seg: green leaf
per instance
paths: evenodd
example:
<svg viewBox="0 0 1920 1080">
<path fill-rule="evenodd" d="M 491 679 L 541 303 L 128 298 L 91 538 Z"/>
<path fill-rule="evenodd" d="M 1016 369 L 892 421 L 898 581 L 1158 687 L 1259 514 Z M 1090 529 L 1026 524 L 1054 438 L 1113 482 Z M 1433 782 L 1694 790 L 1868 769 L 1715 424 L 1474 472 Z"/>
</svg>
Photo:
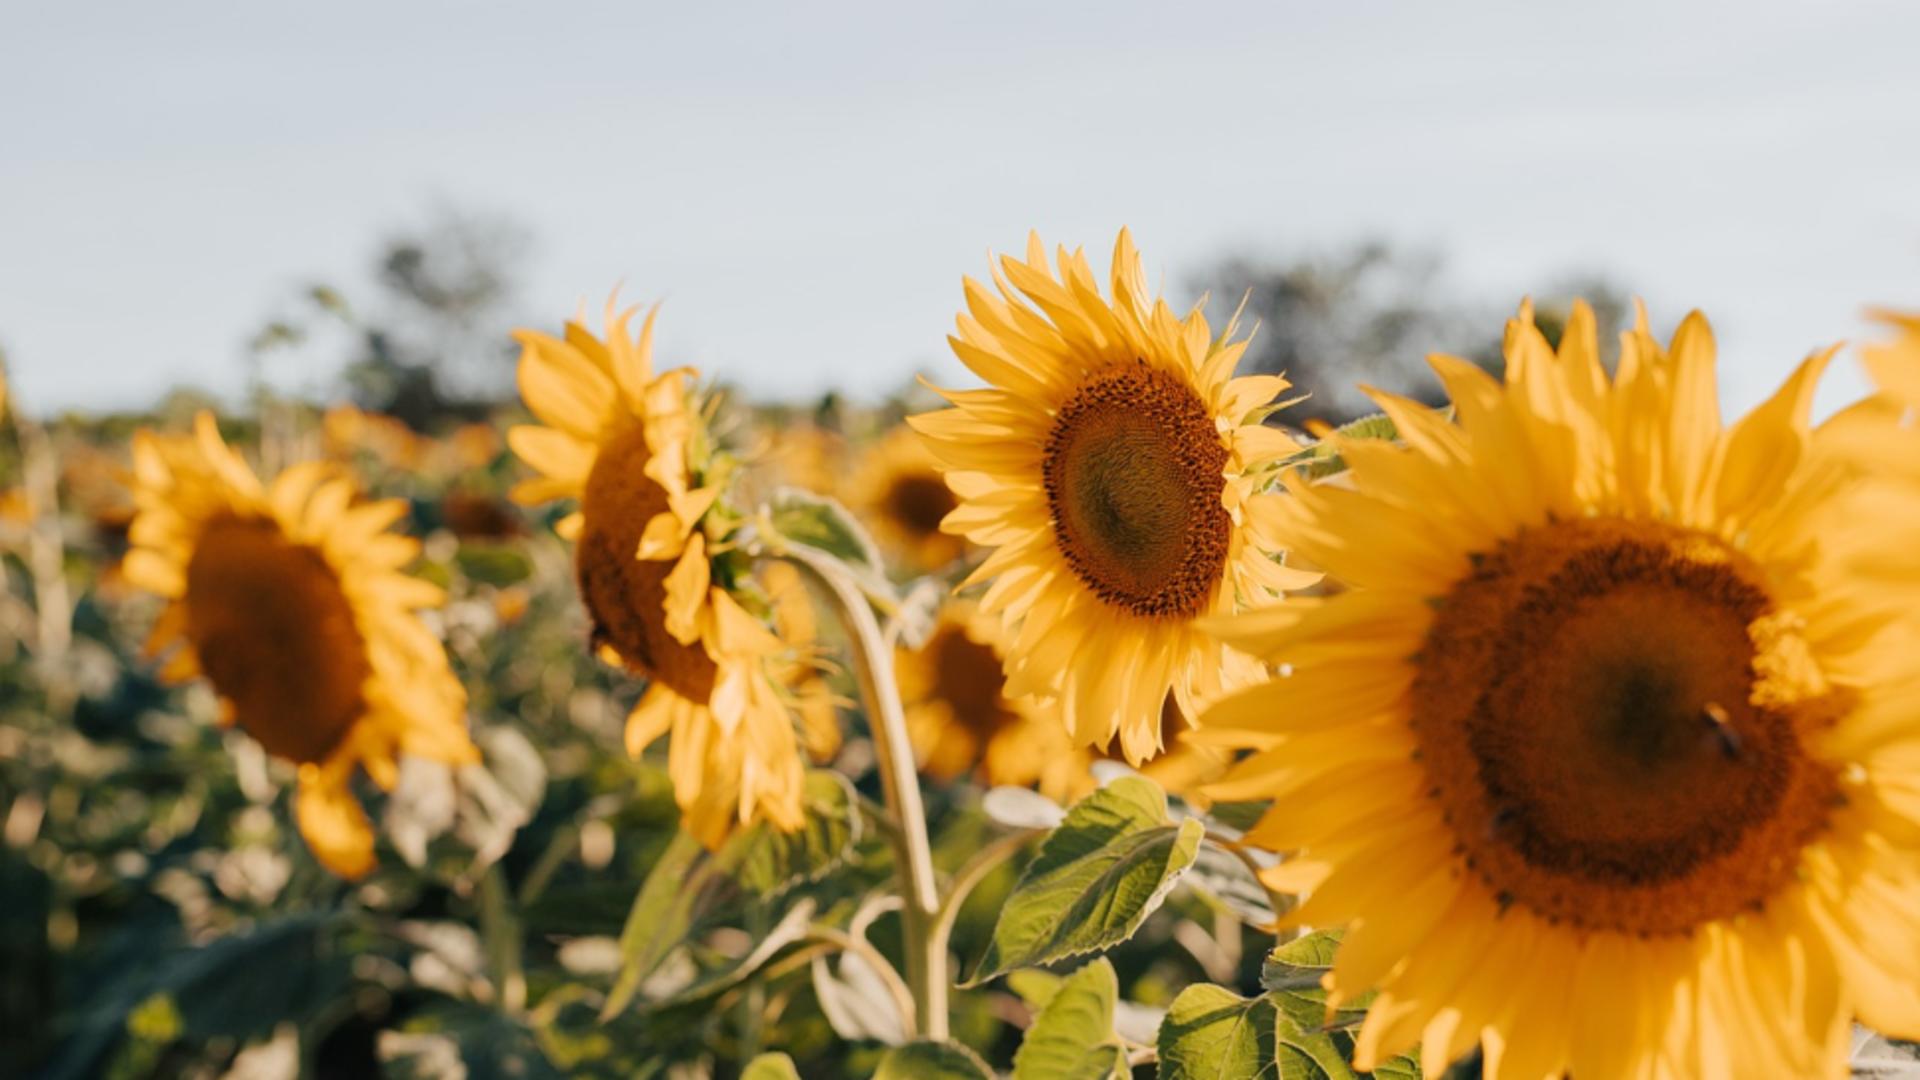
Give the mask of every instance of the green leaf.
<svg viewBox="0 0 1920 1080">
<path fill-rule="evenodd" d="M 600 1015 L 605 1021 L 624 1011 L 644 981 L 682 941 L 693 925 L 696 901 L 712 869 L 699 842 L 685 832 L 679 832 L 655 862 L 636 896 L 621 935 L 622 966 Z"/>
<path fill-rule="evenodd" d="M 1273 805 L 1266 801 L 1238 801 L 1234 802 L 1218 802 L 1209 807 L 1203 816 L 1209 821 L 1231 828 L 1236 835 L 1252 828 Z"/>
<path fill-rule="evenodd" d="M 1018 967 L 1034 966 L 1110 947 L 1129 938 L 1197 858 L 1205 826 L 1194 818 L 1175 825 L 1168 818 L 1165 794 L 1150 780 L 1131 776 L 1120 778 L 1074 805 L 1060 826 L 1045 838 L 1037 856 L 1026 868 L 1000 913 L 987 949 L 969 984 L 977 984 Z"/>
<path fill-rule="evenodd" d="M 1130 1074 L 1126 1067 L 1124 1050 L 1117 1044 L 1113 1029 L 1113 1017 L 1119 984 L 1111 963 L 1103 957 L 1088 963 L 1061 981 L 1028 1030 L 1013 1060 L 1013 1080 L 1106 1080 L 1113 1077 L 1125 1080 Z"/>
<path fill-rule="evenodd" d="M 305 1022 L 336 1004 L 351 984 L 349 962 L 337 941 L 346 921 L 329 913 L 307 913 L 265 922 L 190 949 L 156 949 L 131 923 L 126 929 L 138 959 L 129 956 L 124 973 L 98 990 L 58 1054 L 34 1075 L 57 1079 L 106 1075 L 150 1075 L 161 1050 L 178 1038 L 196 1044 L 219 1037 L 241 1042 L 267 1036 L 283 1021 Z"/>
<path fill-rule="evenodd" d="M 503 587 L 527 580 L 533 573 L 533 562 L 522 550 L 502 544 L 468 543 L 458 549 L 454 558 L 463 573 L 473 580 L 498 587 Z"/>
<path fill-rule="evenodd" d="M 1159 1080 L 1217 1080 L 1279 1076 L 1276 1052 L 1277 1010 L 1266 999 L 1247 1000 L 1222 987 L 1204 983 L 1188 987 L 1175 998 L 1157 1039 Z"/>
<path fill-rule="evenodd" d="M 799 488 L 781 487 L 774 492 L 767 506 L 772 527 L 786 540 L 823 551 L 854 567 L 884 574 L 884 564 L 875 543 L 864 527 L 843 505 L 831 498 Z"/>
<path fill-rule="evenodd" d="M 1065 981 L 1064 977 L 1041 969 L 1030 968 L 1015 970 L 1007 975 L 1007 987 L 1027 1005 L 1029 1009 L 1037 1013 L 1049 1003 Z"/>
<path fill-rule="evenodd" d="M 1302 472 L 1307 479 L 1318 480 L 1344 472 L 1348 465 L 1337 451 L 1337 440 L 1327 439 L 1319 442 L 1287 463 L 1302 466 Z M 1397 428 L 1391 418 L 1382 413 L 1359 418 L 1336 429 L 1337 435 L 1349 439 L 1368 439 L 1392 441 L 1398 438 Z"/>
<path fill-rule="evenodd" d="M 1405 1055 L 1398 1056 L 1382 1063 L 1370 1073 L 1364 1074 L 1377 1080 L 1423 1080 L 1424 1076 L 1417 1048 Z"/>
<path fill-rule="evenodd" d="M 650 1007 L 660 1007 L 702 1000 L 722 994 L 743 982 L 789 947 L 807 935 L 816 909 L 816 903 L 811 898 L 800 900 L 779 922 L 754 941 L 752 948 L 744 954 L 710 970 L 701 973 L 683 985 L 663 989 L 649 1000 Z"/>
<path fill-rule="evenodd" d="M 882 1058 L 872 1080 L 994 1080 L 994 1073 L 973 1051 L 958 1043 L 948 1042 L 919 1041 L 893 1049 Z"/>
<path fill-rule="evenodd" d="M 1343 1031 L 1360 1025 L 1375 995 L 1371 991 L 1348 1000 L 1329 1015 L 1326 994 L 1321 981 L 1331 967 L 1342 939 L 1339 931 L 1317 931 L 1274 947 L 1262 965 L 1261 982 L 1278 1008 L 1301 1032 L 1330 1031 L 1337 1046 L 1349 1054 L 1349 1036 Z M 1369 1075 L 1386 1080 L 1420 1080 L 1422 1073 L 1417 1052 L 1384 1061 Z"/>
<path fill-rule="evenodd" d="M 787 1054 L 775 1052 L 760 1055 L 752 1060 L 740 1074 L 740 1080 L 801 1080 L 794 1062 Z"/>
<path fill-rule="evenodd" d="M 1320 977 L 1331 968 L 1341 939 L 1340 931 L 1324 930 L 1311 933 L 1278 945 L 1271 951 L 1263 964 L 1262 983 L 1267 989 L 1297 988 L 1302 985 L 1318 985 Z"/>
<path fill-rule="evenodd" d="M 1331 967 L 1341 939 L 1340 931 L 1318 931 L 1277 946 L 1271 951 L 1262 966 L 1261 983 L 1274 997 L 1278 1005 L 1304 1027 L 1350 1027 L 1359 1024 L 1374 996 L 1370 993 L 1348 1000 L 1330 1016 L 1327 1009 L 1327 994 L 1321 982 Z"/>
<path fill-rule="evenodd" d="M 1200 984 L 1183 991 L 1173 1002 L 1158 1037 L 1159 1080 L 1223 1080 L 1245 1078 L 1285 1080 L 1356 1080 L 1348 1059 L 1350 1041 L 1331 1033 L 1298 1025 L 1270 995 L 1247 1000 L 1220 986 Z"/>
<path fill-rule="evenodd" d="M 687 938 L 729 878 L 761 901 L 774 899 L 798 883 L 816 880 L 851 856 L 864 831 L 857 795 L 846 778 L 829 770 L 813 770 L 805 777 L 803 799 L 807 822 L 801 830 L 785 835 L 765 821 L 738 831 L 711 857 L 692 836 L 679 832 L 651 870 L 634 900 L 621 936 L 622 966 L 602 1012 L 603 1019 L 614 1017 L 630 1004 L 644 983 Z"/>
<path fill-rule="evenodd" d="M 731 836 L 716 859 L 746 890 L 763 897 L 775 896 L 800 883 L 817 880 L 849 856 L 862 837 L 864 823 L 858 807 L 858 796 L 847 777 L 829 770 L 811 770 L 804 779 L 803 793 L 804 828 L 792 833 L 783 833 L 769 823 L 759 822 Z"/>
</svg>

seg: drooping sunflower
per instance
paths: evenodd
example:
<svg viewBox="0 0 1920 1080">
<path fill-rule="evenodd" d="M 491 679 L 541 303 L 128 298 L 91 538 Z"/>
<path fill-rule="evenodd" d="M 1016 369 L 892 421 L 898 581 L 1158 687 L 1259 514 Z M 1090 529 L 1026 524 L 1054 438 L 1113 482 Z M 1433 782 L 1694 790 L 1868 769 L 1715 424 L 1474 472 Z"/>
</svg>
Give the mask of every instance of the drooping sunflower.
<svg viewBox="0 0 1920 1080">
<path fill-rule="evenodd" d="M 961 536 L 941 530 L 942 521 L 957 507 L 957 499 L 944 480 L 937 461 L 918 434 L 907 426 L 893 428 L 864 449 L 848 486 L 848 504 L 871 529 L 886 555 L 920 570 L 932 572 L 947 568 L 966 551 L 966 542 Z"/>
<path fill-rule="evenodd" d="M 1009 697 L 1005 692 L 1004 633 L 998 620 L 981 613 L 973 602 L 956 601 L 943 608 L 933 632 L 919 650 L 897 649 L 896 669 L 911 740 L 922 772 L 946 783 L 971 774 L 986 786 L 1034 787 L 1055 802 L 1070 803 L 1093 789 L 1092 752 L 1069 741 L 1052 700 Z"/>
<path fill-rule="evenodd" d="M 1221 692 L 1259 678 L 1260 664 L 1203 633 L 1196 624 L 1312 580 L 1283 566 L 1244 505 L 1269 464 L 1299 450 L 1292 438 L 1261 423 L 1261 409 L 1289 384 L 1280 376 L 1231 377 L 1246 342 L 1232 340 L 1232 323 L 1216 338 L 1198 306 L 1182 317 L 1150 293 L 1131 237 L 1122 230 L 1112 259 L 1111 298 L 1103 297 L 1083 253 L 1060 251 L 1056 277 L 1036 236 L 1025 260 L 1002 258 L 994 292 L 972 279 L 965 281 L 967 308 L 950 343 L 961 360 L 991 385 L 985 389 L 941 391 L 954 408 L 909 418 L 926 439 L 959 503 L 942 527 L 992 551 L 965 584 L 990 583 L 980 607 L 1009 625 L 1009 694 L 1057 697 L 1067 730 L 1080 745 L 1105 745 L 1116 736 L 1128 761 L 1140 762 L 1159 751 L 1162 703 L 1171 689 L 1187 717 Z"/>
<path fill-rule="evenodd" d="M 226 716 L 272 755 L 298 764 L 297 825 L 316 857 L 333 872 L 351 879 L 374 867 L 374 834 L 349 785 L 357 768 L 388 789 L 397 779 L 397 754 L 409 754 L 455 764 L 478 762 L 464 723 L 465 696 L 442 647 L 414 611 L 440 603 L 440 589 L 400 572 L 418 553 L 417 541 L 386 531 L 406 510 L 402 499 L 356 504 L 355 484 L 323 463 L 295 464 L 266 485 L 221 439 L 210 414 L 200 414 L 192 437 L 137 434 L 133 443 L 136 515 L 130 528 L 131 549 L 124 562 L 127 580 L 168 600 L 148 640 L 153 655 L 169 655 L 160 672 L 174 682 L 205 675 L 221 698 Z"/>
<path fill-rule="evenodd" d="M 1293 923 L 1349 926 L 1328 980 L 1335 1003 L 1378 988 L 1357 1042 L 1360 1069 L 1419 1043 L 1426 1068 L 1438 1071 L 1477 1041 L 1494 1078 L 1842 1075 L 1852 1017 L 1893 1035 L 1920 1036 L 1920 993 L 1910 976 L 1920 957 L 1920 746 L 1913 639 L 1903 627 L 1920 499 L 1883 497 L 1863 518 L 1855 474 L 1824 449 L 1807 416 L 1828 351 L 1811 356 L 1770 400 L 1729 428 L 1718 415 L 1713 339 L 1703 318 L 1690 315 L 1664 350 L 1641 323 L 1624 337 L 1617 373 L 1602 370 L 1591 310 L 1578 307 L 1556 352 L 1523 311 L 1506 329 L 1504 382 L 1461 359 L 1434 359 L 1459 423 L 1392 394 L 1375 393 L 1405 444 L 1341 440 L 1352 484 L 1311 486 L 1290 476 L 1291 495 L 1260 498 L 1251 512 L 1351 591 L 1224 620 L 1223 635 L 1291 672 L 1211 708 L 1197 735 L 1256 751 L 1211 789 L 1218 797 L 1274 799 L 1249 841 L 1294 854 L 1266 876 L 1270 886 L 1306 895 Z"/>
<path fill-rule="evenodd" d="M 577 322 L 568 322 L 563 338 L 522 330 L 519 381 L 524 401 L 543 425 L 518 426 L 507 435 L 512 450 L 543 475 L 515 487 L 514 498 L 530 505 L 562 497 L 578 500 L 579 508 L 555 526 L 562 536 L 575 541 L 578 583 L 602 657 L 649 681 L 627 722 L 626 745 L 635 756 L 661 736 L 669 736 L 668 767 L 686 828 L 705 845 L 716 848 L 738 824 L 761 818 L 786 831 L 801 827 L 803 768 L 790 674 L 794 649 L 771 628 L 771 604 L 727 543 L 739 519 L 721 500 L 731 465 L 712 448 L 687 368 L 655 373 L 650 357 L 655 314 L 649 313 L 636 340 L 629 335 L 627 314 L 610 312 L 604 341 Z"/>
</svg>

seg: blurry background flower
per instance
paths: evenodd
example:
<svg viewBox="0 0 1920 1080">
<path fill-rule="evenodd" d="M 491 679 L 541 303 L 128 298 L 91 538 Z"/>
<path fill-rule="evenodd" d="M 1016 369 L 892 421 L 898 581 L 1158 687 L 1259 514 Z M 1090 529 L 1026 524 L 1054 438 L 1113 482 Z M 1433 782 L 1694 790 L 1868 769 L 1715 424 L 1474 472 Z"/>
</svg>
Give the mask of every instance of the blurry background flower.
<svg viewBox="0 0 1920 1080">
<path fill-rule="evenodd" d="M 131 531 L 135 546 L 126 559 L 127 580 L 166 599 L 148 648 L 167 658 L 160 672 L 174 681 L 205 675 L 222 697 L 227 717 L 275 756 L 299 765 L 300 784 L 294 807 L 301 831 L 323 864 L 345 877 L 362 877 L 374 867 L 374 835 L 349 786 L 360 768 L 385 789 L 397 780 L 397 754 L 410 754 L 458 764 L 478 759 L 465 731 L 465 693 L 447 665 L 444 652 L 412 612 L 439 603 L 441 590 L 399 572 L 419 550 L 415 541 L 384 531 L 406 508 L 395 501 L 354 506 L 355 484 L 314 462 L 290 468 L 263 486 L 245 463 L 222 442 L 210 414 L 201 414 L 192 437 L 137 436 L 134 445 L 138 514 Z"/>
<path fill-rule="evenodd" d="M 912 740 L 924 773 L 947 783 L 970 775 L 984 786 L 1034 787 L 1054 802 L 1070 803 L 1094 787 L 1090 768 L 1095 755 L 1071 742 L 1054 708 L 1038 701 L 1010 699 L 1005 693 L 1003 634 L 996 620 L 980 613 L 972 602 L 955 601 L 942 608 L 936 627 L 922 648 L 897 650 L 896 667 Z"/>
<path fill-rule="evenodd" d="M 945 482 L 937 461 L 920 437 L 906 425 L 892 427 L 863 447 L 845 487 L 846 503 L 873 532 L 889 562 L 926 573 L 939 573 L 949 568 L 968 550 L 965 538 L 942 530 L 941 523 L 959 503 Z"/>
</svg>

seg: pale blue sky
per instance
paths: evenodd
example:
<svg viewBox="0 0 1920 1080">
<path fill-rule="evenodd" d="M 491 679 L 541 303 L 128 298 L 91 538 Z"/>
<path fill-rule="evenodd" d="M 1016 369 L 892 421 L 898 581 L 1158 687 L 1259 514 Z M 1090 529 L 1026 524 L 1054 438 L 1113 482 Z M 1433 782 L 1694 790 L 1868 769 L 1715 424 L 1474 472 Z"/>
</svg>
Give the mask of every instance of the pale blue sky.
<svg viewBox="0 0 1920 1080">
<path fill-rule="evenodd" d="M 1872 4 L 1498 4 L 1462 12 L 1434 3 L 1055 4 L 972 2 L 939 16 L 909 4 L 756 4 L 194 3 L 174 4 L 0 4 L 0 331 L 23 395 L 40 406 L 142 404 L 179 381 L 237 389 L 243 341 L 295 286 L 317 275 L 357 285 L 376 237 L 447 201 L 522 218 L 539 242 L 527 274 L 532 309 L 557 319 L 624 280 L 629 299 L 666 298 L 662 347 L 762 396 L 890 387 L 919 366 L 959 379 L 944 345 L 964 273 L 981 273 L 988 249 L 1018 249 L 1028 228 L 1105 254 L 1119 225 L 1132 224 L 1151 270 L 1173 285 L 1219 250 L 1323 246 L 1370 234 L 1443 249 L 1460 292 L 1515 299 L 1572 269 L 1597 268 L 1653 300 L 1659 322 L 1703 306 L 1719 328 L 1731 403 L 1749 405 L 1814 344 L 1858 333 L 1865 302 L 1920 302 L 1919 5 Z"/>
</svg>

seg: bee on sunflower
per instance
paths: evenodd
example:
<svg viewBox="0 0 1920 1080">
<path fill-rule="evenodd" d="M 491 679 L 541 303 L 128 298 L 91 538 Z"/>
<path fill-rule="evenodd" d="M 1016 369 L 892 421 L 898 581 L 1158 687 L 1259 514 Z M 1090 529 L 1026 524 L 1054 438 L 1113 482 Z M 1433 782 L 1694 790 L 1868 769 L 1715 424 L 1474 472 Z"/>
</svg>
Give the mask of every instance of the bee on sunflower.
<svg viewBox="0 0 1920 1080">
<path fill-rule="evenodd" d="M 124 569 L 126 580 L 167 600 L 147 644 L 152 655 L 167 656 L 160 674 L 175 683 L 204 675 L 220 697 L 225 715 L 271 754 L 299 766 L 295 813 L 300 832 L 321 864 L 345 878 L 361 877 L 375 866 L 373 830 L 349 783 L 361 768 L 382 788 L 393 787 L 400 753 L 456 764 L 475 763 L 480 757 L 466 734 L 464 689 L 450 669 L 443 647 L 414 612 L 440 604 L 441 590 L 401 572 L 419 553 L 416 540 L 386 531 L 407 509 L 402 499 L 357 504 L 354 482 L 323 463 L 296 464 L 265 484 L 221 438 L 210 414 L 201 413 L 191 437 L 138 433 L 133 444 L 135 514 Z"/>
<path fill-rule="evenodd" d="M 1217 797 L 1274 800 L 1247 840 L 1293 856 L 1265 874 L 1269 887 L 1306 895 L 1290 924 L 1348 926 L 1327 983 L 1334 1006 L 1374 989 L 1354 1061 L 1365 1070 L 1418 1043 L 1427 1069 L 1440 1069 L 1478 1042 L 1489 1078 L 1843 1075 L 1853 1018 L 1894 1036 L 1920 1036 L 1920 996 L 1910 976 L 1920 953 L 1920 730 L 1904 582 L 1916 577 L 1912 532 L 1920 523 L 1920 495 L 1883 499 L 1860 518 L 1857 472 L 1827 451 L 1808 421 L 1814 387 L 1832 351 L 1812 355 L 1771 399 L 1728 428 L 1719 418 L 1712 334 L 1695 313 L 1663 349 L 1639 319 L 1610 378 L 1600 363 L 1593 313 L 1577 307 L 1556 351 L 1523 308 L 1506 329 L 1504 381 L 1461 359 L 1433 359 L 1459 421 L 1392 394 L 1374 392 L 1404 442 L 1339 440 L 1350 484 L 1315 486 L 1289 475 L 1290 495 L 1259 498 L 1248 513 L 1350 590 L 1220 621 L 1219 633 L 1288 673 L 1216 704 L 1202 720 L 1199 737 L 1253 752 L 1211 789 Z"/>
<path fill-rule="evenodd" d="M 1268 405 L 1288 384 L 1281 376 L 1231 376 L 1247 344 L 1233 339 L 1232 322 L 1216 337 L 1198 306 L 1183 316 L 1148 292 L 1139 255 L 1123 229 L 1112 257 L 1110 297 L 1104 297 L 1083 253 L 1060 251 L 1057 275 L 1036 235 L 1025 259 L 1002 258 L 993 289 L 965 280 L 966 309 L 950 342 L 960 360 L 991 386 L 940 392 L 954 407 L 908 419 L 924 437 L 958 503 L 942 527 L 991 552 L 962 586 L 987 584 L 980 610 L 1007 625 L 1008 694 L 1057 698 L 1065 727 L 1078 745 L 1117 745 L 1136 764 L 1160 752 L 1163 703 L 1171 691 L 1183 716 L 1196 716 L 1201 704 L 1261 677 L 1259 662 L 1202 632 L 1201 620 L 1265 601 L 1316 579 L 1279 561 L 1276 545 L 1244 508 L 1276 462 L 1300 450 L 1291 437 L 1262 423 Z"/>
<path fill-rule="evenodd" d="M 541 475 L 518 484 L 512 497 L 528 505 L 569 498 L 579 506 L 555 525 L 560 536 L 575 542 L 578 585 L 601 657 L 649 682 L 626 724 L 626 748 L 635 756 L 660 737 L 668 736 L 668 766 L 686 829 L 708 847 L 717 847 L 737 825 L 761 818 L 788 832 L 802 827 L 803 742 L 817 750 L 830 747 L 831 703 L 821 706 L 822 685 L 802 673 L 811 643 L 783 639 L 780 628 L 796 629 L 792 589 L 780 586 L 780 604 L 731 541 L 742 519 L 723 497 L 733 473 L 731 459 L 714 447 L 689 368 L 655 373 L 651 357 L 655 313 L 648 314 L 635 340 L 626 313 L 609 312 L 604 340 L 578 322 L 569 322 L 562 337 L 522 330 L 519 384 L 525 404 L 542 423 L 511 428 L 508 445 Z"/>
</svg>

